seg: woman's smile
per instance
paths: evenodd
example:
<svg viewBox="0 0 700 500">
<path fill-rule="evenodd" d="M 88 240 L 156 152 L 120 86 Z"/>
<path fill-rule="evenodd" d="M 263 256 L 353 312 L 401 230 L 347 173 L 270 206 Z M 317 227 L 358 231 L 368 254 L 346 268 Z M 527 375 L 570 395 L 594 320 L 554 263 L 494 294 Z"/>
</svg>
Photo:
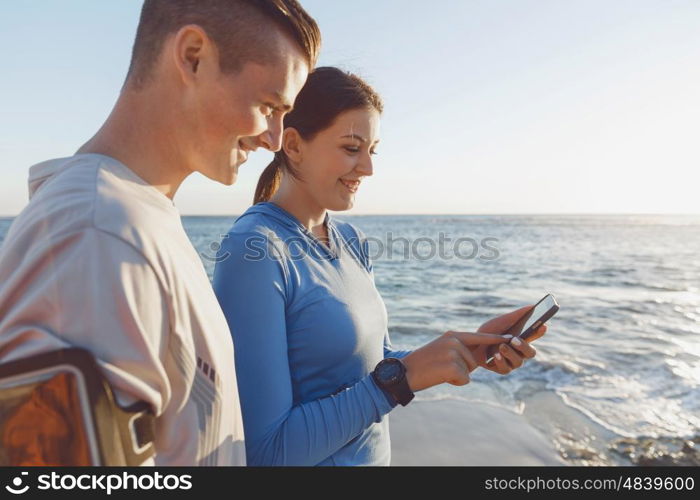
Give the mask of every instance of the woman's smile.
<svg viewBox="0 0 700 500">
<path fill-rule="evenodd" d="M 359 187 L 361 181 L 359 180 L 348 180 L 340 179 L 341 184 L 342 184 L 352 193 L 356 193 Z"/>
</svg>

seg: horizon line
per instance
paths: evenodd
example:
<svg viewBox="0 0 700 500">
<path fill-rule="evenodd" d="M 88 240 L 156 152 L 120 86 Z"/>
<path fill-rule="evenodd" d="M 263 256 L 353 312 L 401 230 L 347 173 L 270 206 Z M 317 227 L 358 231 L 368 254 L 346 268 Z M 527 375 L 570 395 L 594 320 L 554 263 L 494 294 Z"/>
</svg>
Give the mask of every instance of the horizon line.
<svg viewBox="0 0 700 500">
<path fill-rule="evenodd" d="M 559 215 L 570 216 L 700 216 L 700 212 L 660 212 L 662 213 L 654 212 L 539 212 L 517 213 L 487 213 L 445 212 L 429 213 L 350 213 L 345 215 L 352 216 L 555 216 Z M 181 217 L 237 217 L 244 214 L 239 212 L 238 214 L 181 214 Z M 0 219 L 5 219 L 16 218 L 19 214 L 14 215 L 0 215 Z M 338 212 L 328 211 L 335 215 L 343 215 L 343 212 Z"/>
</svg>

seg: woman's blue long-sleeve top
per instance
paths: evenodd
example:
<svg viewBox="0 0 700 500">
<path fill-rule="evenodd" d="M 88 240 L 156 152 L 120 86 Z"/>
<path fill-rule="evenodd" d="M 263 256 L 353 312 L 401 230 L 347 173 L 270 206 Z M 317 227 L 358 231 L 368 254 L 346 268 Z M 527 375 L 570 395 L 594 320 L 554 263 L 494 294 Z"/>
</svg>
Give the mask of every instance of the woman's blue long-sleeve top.
<svg viewBox="0 0 700 500">
<path fill-rule="evenodd" d="M 351 225 L 326 216 L 330 242 L 328 247 L 313 236 L 295 217 L 271 202 L 257 203 L 239 217 L 221 245 L 214 274 L 214 288 L 230 327 L 234 342 L 236 371 L 243 417 L 248 465 L 390 465 L 390 445 L 387 415 L 396 404 L 376 384 L 370 373 L 383 357 L 403 357 L 411 351 L 393 351 L 388 337 L 386 308 L 375 286 L 367 244 L 363 234 Z"/>
</svg>

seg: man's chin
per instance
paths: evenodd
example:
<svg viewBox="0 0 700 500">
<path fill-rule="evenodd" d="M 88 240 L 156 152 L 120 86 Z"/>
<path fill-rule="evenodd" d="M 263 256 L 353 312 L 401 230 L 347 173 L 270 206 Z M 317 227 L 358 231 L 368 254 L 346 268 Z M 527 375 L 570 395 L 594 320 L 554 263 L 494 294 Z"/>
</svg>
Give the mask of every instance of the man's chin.
<svg viewBox="0 0 700 500">
<path fill-rule="evenodd" d="M 235 170 L 233 169 L 230 171 L 224 180 L 220 181 L 223 184 L 229 186 L 235 184 L 238 178 L 238 174 L 237 167 Z"/>
<path fill-rule="evenodd" d="M 220 183 L 227 186 L 231 186 L 235 184 L 237 180 L 237 174 L 233 174 L 228 178 L 224 180 L 220 181 Z"/>
<path fill-rule="evenodd" d="M 234 166 L 217 172 L 199 172 L 209 179 L 224 185 L 230 186 L 236 183 L 238 176 L 238 166 Z"/>
</svg>

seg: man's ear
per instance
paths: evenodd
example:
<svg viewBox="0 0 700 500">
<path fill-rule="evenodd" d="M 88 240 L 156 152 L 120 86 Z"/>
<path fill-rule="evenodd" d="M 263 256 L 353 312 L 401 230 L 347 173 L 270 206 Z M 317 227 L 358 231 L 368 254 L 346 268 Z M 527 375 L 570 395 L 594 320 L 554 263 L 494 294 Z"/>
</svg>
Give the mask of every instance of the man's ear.
<svg viewBox="0 0 700 500">
<path fill-rule="evenodd" d="M 288 127 L 283 131 L 282 148 L 288 159 L 293 162 L 298 164 L 302 161 L 303 157 L 304 142 L 299 133 L 294 127 Z"/>
<path fill-rule="evenodd" d="M 211 54 L 213 46 L 210 40 L 202 28 L 196 25 L 185 25 L 174 35 L 173 44 L 173 54 L 175 61 L 175 65 L 184 83 L 190 83 L 196 79 L 198 73 L 201 69 L 202 60 Z"/>
</svg>

